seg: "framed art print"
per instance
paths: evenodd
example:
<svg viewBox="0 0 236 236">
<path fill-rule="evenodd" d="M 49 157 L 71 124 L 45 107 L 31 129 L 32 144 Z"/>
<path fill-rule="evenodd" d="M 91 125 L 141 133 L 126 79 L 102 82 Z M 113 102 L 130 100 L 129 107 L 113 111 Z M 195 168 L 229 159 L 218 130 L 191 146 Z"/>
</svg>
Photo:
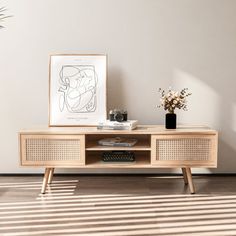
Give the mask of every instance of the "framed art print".
<svg viewBox="0 0 236 236">
<path fill-rule="evenodd" d="M 52 55 L 50 59 L 49 97 L 49 126 L 92 126 L 96 125 L 101 121 L 105 121 L 107 116 L 106 105 L 106 95 L 107 73 L 107 59 L 106 55 Z"/>
</svg>

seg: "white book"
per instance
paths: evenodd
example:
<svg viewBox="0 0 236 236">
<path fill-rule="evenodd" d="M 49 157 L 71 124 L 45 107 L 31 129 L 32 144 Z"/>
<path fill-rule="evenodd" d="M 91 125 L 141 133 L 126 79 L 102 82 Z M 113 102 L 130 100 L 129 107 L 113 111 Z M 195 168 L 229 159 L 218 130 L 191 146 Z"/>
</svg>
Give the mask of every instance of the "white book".
<svg viewBox="0 0 236 236">
<path fill-rule="evenodd" d="M 132 130 L 136 128 L 138 123 L 138 121 L 136 120 L 131 120 L 120 122 L 107 120 L 104 122 L 100 122 L 97 127 L 98 129 L 102 129 L 117 130 Z"/>
</svg>

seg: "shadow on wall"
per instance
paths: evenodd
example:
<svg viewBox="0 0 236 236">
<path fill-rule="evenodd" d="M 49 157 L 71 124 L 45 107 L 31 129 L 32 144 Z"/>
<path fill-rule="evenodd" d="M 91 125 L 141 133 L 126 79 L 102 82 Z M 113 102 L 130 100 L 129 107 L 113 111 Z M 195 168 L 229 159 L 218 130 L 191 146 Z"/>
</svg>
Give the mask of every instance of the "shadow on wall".
<svg viewBox="0 0 236 236">
<path fill-rule="evenodd" d="M 179 123 L 186 123 L 205 124 L 211 126 L 219 131 L 219 145 L 218 166 L 222 172 L 234 172 L 234 168 L 236 165 L 236 118 L 236 97 L 233 91 L 233 81 L 230 81 L 230 77 L 220 78 L 220 74 L 212 74 L 212 69 L 211 74 L 197 77 L 179 69 L 174 70 L 173 83 L 174 89 L 180 89 L 187 86 L 192 93 L 188 100 L 189 104 L 189 109 L 188 113 L 180 112 L 178 116 Z M 217 171 L 211 170 L 212 173 Z"/>
<path fill-rule="evenodd" d="M 116 108 L 126 109 L 125 108 L 125 95 L 124 88 L 125 84 L 122 78 L 122 72 L 120 69 L 116 68 L 110 68 L 108 72 L 108 79 L 107 84 L 108 82 L 107 89 L 107 111 L 109 114 L 109 110 Z"/>
</svg>

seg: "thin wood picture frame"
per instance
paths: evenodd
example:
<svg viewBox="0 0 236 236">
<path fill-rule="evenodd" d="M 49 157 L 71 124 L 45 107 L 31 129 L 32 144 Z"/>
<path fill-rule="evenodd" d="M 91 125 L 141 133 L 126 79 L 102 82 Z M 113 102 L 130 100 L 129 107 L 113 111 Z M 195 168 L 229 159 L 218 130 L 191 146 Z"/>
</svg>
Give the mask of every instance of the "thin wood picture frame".
<svg viewBox="0 0 236 236">
<path fill-rule="evenodd" d="M 49 127 L 86 126 L 95 126 L 100 122 L 106 120 L 107 116 L 107 55 L 103 54 L 55 54 L 50 56 L 49 73 Z"/>
</svg>

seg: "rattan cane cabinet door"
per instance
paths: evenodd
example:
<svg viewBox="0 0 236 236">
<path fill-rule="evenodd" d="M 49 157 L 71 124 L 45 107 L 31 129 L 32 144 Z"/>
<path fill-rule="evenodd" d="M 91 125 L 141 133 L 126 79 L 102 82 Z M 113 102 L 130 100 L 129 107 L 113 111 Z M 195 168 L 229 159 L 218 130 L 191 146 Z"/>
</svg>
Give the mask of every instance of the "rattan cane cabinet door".
<svg viewBox="0 0 236 236">
<path fill-rule="evenodd" d="M 48 167 L 50 166 L 54 167 L 58 166 L 69 167 L 85 165 L 85 139 L 84 135 L 44 135 L 24 134 L 20 134 L 20 146 L 21 166 L 40 166 L 44 167 L 44 166 Z"/>
<path fill-rule="evenodd" d="M 192 135 L 184 134 L 182 135 L 152 135 L 152 139 L 151 164 L 160 167 L 182 167 L 186 166 L 193 167 L 217 167 L 217 134 L 197 135 Z"/>
</svg>

